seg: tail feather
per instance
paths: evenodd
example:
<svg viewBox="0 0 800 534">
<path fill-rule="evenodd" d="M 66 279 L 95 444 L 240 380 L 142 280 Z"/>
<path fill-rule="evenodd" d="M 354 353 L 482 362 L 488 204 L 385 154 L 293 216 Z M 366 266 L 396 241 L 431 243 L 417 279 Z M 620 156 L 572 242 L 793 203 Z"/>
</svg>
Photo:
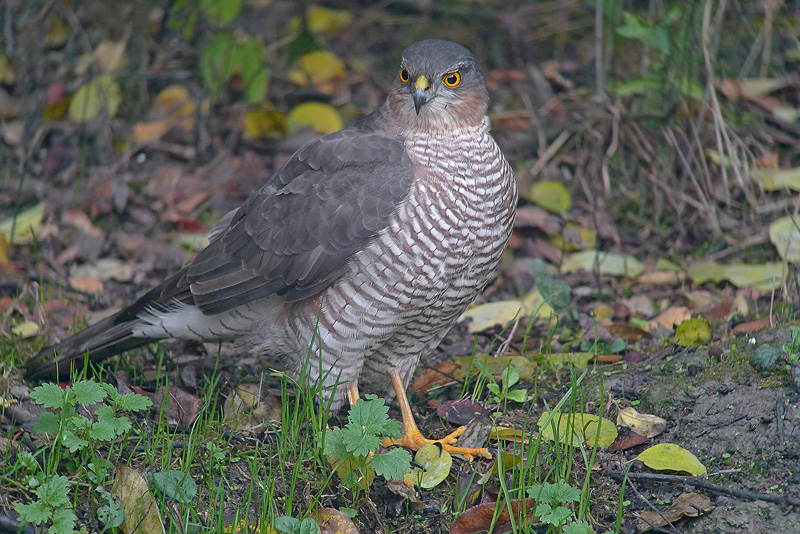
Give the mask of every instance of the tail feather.
<svg viewBox="0 0 800 534">
<path fill-rule="evenodd" d="M 98 362 L 111 356 L 153 342 L 150 338 L 133 337 L 132 330 L 137 321 L 125 321 L 115 324 L 119 317 L 118 314 L 105 319 L 58 343 L 42 349 L 36 356 L 26 362 L 26 378 L 33 379 L 51 378 L 57 375 L 61 377 L 68 377 L 72 366 L 77 365 L 82 366 L 87 354 L 90 362 Z"/>
</svg>

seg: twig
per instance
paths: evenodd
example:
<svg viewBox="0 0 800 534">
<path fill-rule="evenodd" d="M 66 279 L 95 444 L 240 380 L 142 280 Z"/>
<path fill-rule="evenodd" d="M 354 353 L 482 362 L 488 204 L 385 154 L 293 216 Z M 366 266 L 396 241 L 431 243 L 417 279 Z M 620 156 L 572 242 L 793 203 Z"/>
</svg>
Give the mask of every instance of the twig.
<svg viewBox="0 0 800 534">
<path fill-rule="evenodd" d="M 704 430 L 695 436 L 697 439 L 705 434 L 724 427 L 731 425 L 740 420 L 744 419 L 748 416 L 743 414 L 736 417 L 728 422 L 720 423 L 709 427 Z"/>
<path fill-rule="evenodd" d="M 750 500 L 757 500 L 781 504 L 787 504 L 793 506 L 800 506 L 800 498 L 793 497 L 786 495 L 756 493 L 748 490 L 735 489 L 720 485 L 711 483 L 702 478 L 689 476 L 669 475 L 650 473 L 628 473 L 628 479 L 649 480 L 687 485 L 708 490 L 717 493 L 724 494 L 739 498 Z M 625 478 L 625 473 L 621 471 L 613 471 L 608 474 L 613 478 L 621 480 Z"/>
</svg>

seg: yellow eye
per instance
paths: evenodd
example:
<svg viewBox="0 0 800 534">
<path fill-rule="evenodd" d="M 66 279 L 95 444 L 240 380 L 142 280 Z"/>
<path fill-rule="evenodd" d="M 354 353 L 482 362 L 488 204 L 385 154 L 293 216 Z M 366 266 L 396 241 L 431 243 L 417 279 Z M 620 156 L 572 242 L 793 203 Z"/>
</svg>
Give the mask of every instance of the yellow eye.
<svg viewBox="0 0 800 534">
<path fill-rule="evenodd" d="M 457 86 L 461 83 L 461 76 L 459 72 L 456 71 L 446 74 L 443 79 L 443 84 L 449 88 L 453 88 Z"/>
<path fill-rule="evenodd" d="M 410 79 L 410 76 L 408 72 L 405 68 L 401 68 L 399 75 L 400 79 L 403 83 L 408 83 Z"/>
</svg>

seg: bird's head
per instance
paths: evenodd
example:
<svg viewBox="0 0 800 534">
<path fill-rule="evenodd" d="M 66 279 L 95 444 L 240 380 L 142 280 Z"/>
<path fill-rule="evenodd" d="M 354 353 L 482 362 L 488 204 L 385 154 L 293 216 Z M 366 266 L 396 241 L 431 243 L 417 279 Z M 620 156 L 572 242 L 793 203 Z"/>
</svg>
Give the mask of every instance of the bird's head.
<svg viewBox="0 0 800 534">
<path fill-rule="evenodd" d="M 396 121 L 408 128 L 437 131 L 468 126 L 476 126 L 481 123 L 488 107 L 488 93 L 484 77 L 474 56 L 464 47 L 451 41 L 431 39 L 418 42 L 405 49 L 397 76 L 387 99 L 388 112 Z"/>
</svg>

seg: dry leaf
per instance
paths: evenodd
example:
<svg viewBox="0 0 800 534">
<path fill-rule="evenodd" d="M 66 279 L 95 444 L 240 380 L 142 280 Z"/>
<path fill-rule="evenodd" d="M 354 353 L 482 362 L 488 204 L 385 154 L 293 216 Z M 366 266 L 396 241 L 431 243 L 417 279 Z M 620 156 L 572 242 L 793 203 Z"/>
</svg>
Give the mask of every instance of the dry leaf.
<svg viewBox="0 0 800 534">
<path fill-rule="evenodd" d="M 494 502 L 473 507 L 467 510 L 454 521 L 449 534 L 472 534 L 480 532 L 489 532 L 497 506 Z M 516 523 L 518 527 L 531 524 L 538 519 L 532 515 L 536 504 L 535 499 L 523 499 L 511 500 L 511 510 L 517 519 Z M 497 517 L 492 534 L 497 534 L 511 530 L 511 525 L 508 508 L 505 504 L 501 504 L 502 510 Z"/>
<path fill-rule="evenodd" d="M 650 510 L 640 511 L 637 523 L 637 532 L 645 532 L 650 530 L 654 527 L 660 527 L 685 517 L 696 517 L 712 509 L 710 498 L 704 495 L 693 493 L 684 493 L 677 497 L 672 505 L 666 510 L 660 513 Z"/>
<path fill-rule="evenodd" d="M 311 517 L 317 522 L 320 527 L 321 534 L 360 534 L 353 521 L 344 513 L 334 508 L 320 508 L 311 514 Z"/>
<path fill-rule="evenodd" d="M 628 427 L 637 434 L 651 439 L 665 430 L 667 421 L 657 416 L 650 414 L 641 414 L 632 407 L 628 407 L 618 411 L 617 422 L 618 425 Z"/>
<path fill-rule="evenodd" d="M 126 466 L 117 466 L 117 473 L 112 493 L 119 499 L 123 506 L 125 514 L 121 530 L 126 534 L 162 534 L 164 530 L 159 514 L 157 505 L 144 478 L 135 470 Z"/>
</svg>

